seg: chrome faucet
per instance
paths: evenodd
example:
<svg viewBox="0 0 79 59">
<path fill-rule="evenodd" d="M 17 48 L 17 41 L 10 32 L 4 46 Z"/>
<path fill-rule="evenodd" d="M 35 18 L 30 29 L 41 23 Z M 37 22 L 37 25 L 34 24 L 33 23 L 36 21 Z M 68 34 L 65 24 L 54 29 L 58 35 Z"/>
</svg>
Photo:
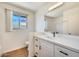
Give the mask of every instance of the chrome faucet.
<svg viewBox="0 0 79 59">
<path fill-rule="evenodd" d="M 53 32 L 53 36 L 54 38 L 56 33 L 54 32 Z"/>
</svg>

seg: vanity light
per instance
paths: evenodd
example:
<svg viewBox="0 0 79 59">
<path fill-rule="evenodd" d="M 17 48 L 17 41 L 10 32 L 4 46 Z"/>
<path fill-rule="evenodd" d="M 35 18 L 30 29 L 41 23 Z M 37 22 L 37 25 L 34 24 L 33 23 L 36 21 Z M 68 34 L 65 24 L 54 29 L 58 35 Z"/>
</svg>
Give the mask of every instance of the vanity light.
<svg viewBox="0 0 79 59">
<path fill-rule="evenodd" d="M 58 3 L 48 9 L 48 11 L 50 11 L 62 5 L 63 3 L 64 2 L 59 2 L 61 3 Z"/>
</svg>

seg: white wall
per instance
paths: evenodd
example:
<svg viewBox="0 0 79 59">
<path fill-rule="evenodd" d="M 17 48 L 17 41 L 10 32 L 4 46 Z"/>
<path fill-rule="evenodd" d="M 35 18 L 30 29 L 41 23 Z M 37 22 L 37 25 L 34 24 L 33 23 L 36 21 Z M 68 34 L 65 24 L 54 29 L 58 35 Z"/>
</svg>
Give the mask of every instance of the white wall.
<svg viewBox="0 0 79 59">
<path fill-rule="evenodd" d="M 49 3 L 48 3 L 42 7 L 37 11 L 35 17 L 36 17 L 35 21 L 36 19 L 36 24 L 35 22 L 36 27 L 36 29 L 35 27 L 36 32 L 44 32 L 45 27 L 44 18 L 45 14 L 48 12 L 48 8 L 54 5 L 55 4 L 57 3 L 53 3 L 51 2 Z"/>
<path fill-rule="evenodd" d="M 4 54 L 5 51 L 6 52 L 20 48 L 25 46 L 25 42 L 28 41 L 28 37 L 29 31 L 34 31 L 34 13 L 32 11 L 23 9 L 19 7 L 11 5 L 9 5 L 5 3 L 0 3 L 0 18 L 1 16 L 0 21 L 0 29 L 1 27 L 0 32 L 1 33 L 0 36 L 2 36 L 2 43 L 3 47 L 2 45 L 3 49 L 2 48 Z M 15 10 L 20 12 L 25 13 L 29 15 L 29 21 L 28 26 L 29 26 L 27 30 L 21 30 L 10 32 L 6 32 L 6 27 L 5 20 L 6 22 L 5 15 L 5 8 L 12 9 L 10 10 Z"/>
</svg>

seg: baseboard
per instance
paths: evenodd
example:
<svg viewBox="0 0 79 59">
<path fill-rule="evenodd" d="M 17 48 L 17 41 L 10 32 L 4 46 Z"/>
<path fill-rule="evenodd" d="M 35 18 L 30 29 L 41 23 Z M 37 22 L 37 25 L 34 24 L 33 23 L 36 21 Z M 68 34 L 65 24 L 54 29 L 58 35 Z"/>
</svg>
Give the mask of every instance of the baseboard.
<svg viewBox="0 0 79 59">
<path fill-rule="evenodd" d="M 13 51 L 19 49 L 26 47 L 27 46 L 23 45 L 18 47 L 5 51 L 3 51 L 3 54 L 8 52 Z"/>
</svg>

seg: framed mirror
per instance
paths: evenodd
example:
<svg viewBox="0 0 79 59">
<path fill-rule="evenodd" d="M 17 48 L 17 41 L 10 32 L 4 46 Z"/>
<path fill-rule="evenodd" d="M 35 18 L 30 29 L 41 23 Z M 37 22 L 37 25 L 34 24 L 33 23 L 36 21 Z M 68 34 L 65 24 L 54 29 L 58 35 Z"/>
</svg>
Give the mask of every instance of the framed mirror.
<svg viewBox="0 0 79 59">
<path fill-rule="evenodd" d="M 45 26 L 46 24 L 44 31 L 47 32 L 53 32 L 62 34 L 66 34 L 70 35 L 79 36 L 79 26 L 78 28 L 79 24 L 79 3 L 77 2 L 78 3 L 74 2 L 73 3 L 71 2 L 66 2 L 62 4 L 54 8 L 54 7 L 53 5 L 53 9 L 49 11 L 48 9 L 48 11 L 45 15 L 44 17 L 45 17 L 44 21 L 45 19 Z"/>
<path fill-rule="evenodd" d="M 50 32 L 63 33 L 63 3 L 62 5 L 57 7 L 52 10 L 48 11 L 48 13 L 46 13 L 45 17 L 44 15 L 45 19 L 45 23 L 46 27 L 45 28 L 45 32 Z"/>
</svg>

